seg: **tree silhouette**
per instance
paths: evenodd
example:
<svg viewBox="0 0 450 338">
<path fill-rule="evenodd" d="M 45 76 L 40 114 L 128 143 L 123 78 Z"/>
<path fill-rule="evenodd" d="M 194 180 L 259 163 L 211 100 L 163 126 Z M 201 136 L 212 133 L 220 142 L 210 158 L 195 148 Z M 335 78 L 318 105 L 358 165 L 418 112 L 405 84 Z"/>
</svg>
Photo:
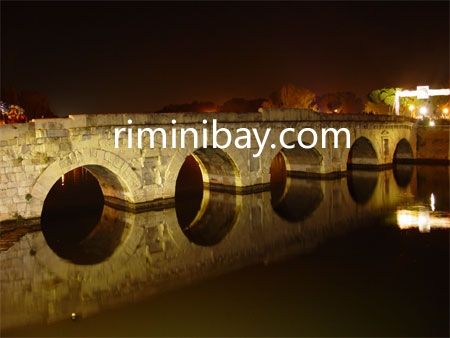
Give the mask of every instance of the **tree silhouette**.
<svg viewBox="0 0 450 338">
<path fill-rule="evenodd" d="M 395 92 L 398 90 L 403 90 L 400 88 L 381 88 L 383 89 L 372 90 L 368 95 L 368 101 L 365 106 L 364 109 L 365 112 L 371 112 L 377 114 L 382 114 L 387 115 L 393 113 L 393 107 L 395 103 Z M 401 99 L 400 104 L 404 106 L 406 103 L 406 101 Z"/>
<path fill-rule="evenodd" d="M 193 101 L 192 103 L 174 104 L 170 104 L 165 106 L 156 112 L 214 112 L 217 110 L 216 105 L 212 102 L 208 101 L 204 102 Z"/>
<path fill-rule="evenodd" d="M 341 103 L 337 94 L 338 93 L 328 93 L 320 96 L 317 100 L 318 107 L 321 112 L 330 113 L 335 113 L 340 111 Z"/>
<path fill-rule="evenodd" d="M 232 98 L 219 107 L 218 110 L 220 112 L 256 112 L 262 106 L 263 102 L 267 101 L 267 99 L 261 98 L 249 100 L 242 98 Z"/>
<path fill-rule="evenodd" d="M 321 112 L 332 113 L 336 113 L 357 114 L 362 112 L 364 107 L 361 99 L 357 97 L 355 93 L 351 92 L 338 92 L 336 93 L 328 93 L 321 96 L 317 99 L 318 105 Z"/>
<path fill-rule="evenodd" d="M 29 119 L 38 118 L 43 118 L 56 117 L 52 111 L 50 107 L 50 101 L 45 95 L 40 92 L 34 91 L 28 91 L 22 90 L 20 97 L 20 105 L 25 109 L 25 114 Z"/>
<path fill-rule="evenodd" d="M 316 99 L 316 95 L 310 90 L 306 88 L 300 87 L 293 84 L 287 84 L 282 86 L 279 90 L 271 94 L 269 100 L 263 103 L 263 107 L 272 108 L 305 108 L 317 110 L 317 106 L 315 103 Z"/>
<path fill-rule="evenodd" d="M 1 93 L 2 101 L 3 101 L 11 105 L 18 105 L 24 109 L 25 114 L 29 120 L 36 118 L 49 118 L 56 117 L 51 108 L 49 99 L 42 93 L 37 91 L 22 90 L 19 97 L 17 94 L 16 88 L 12 86 L 10 87 L 2 87 Z"/>
</svg>

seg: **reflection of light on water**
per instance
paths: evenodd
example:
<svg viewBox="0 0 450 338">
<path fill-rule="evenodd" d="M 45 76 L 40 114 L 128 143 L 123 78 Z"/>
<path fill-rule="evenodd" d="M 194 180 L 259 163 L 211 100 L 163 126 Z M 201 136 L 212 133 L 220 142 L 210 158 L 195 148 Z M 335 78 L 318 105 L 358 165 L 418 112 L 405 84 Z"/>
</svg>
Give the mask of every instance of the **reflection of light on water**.
<svg viewBox="0 0 450 338">
<path fill-rule="evenodd" d="M 450 228 L 450 219 L 448 214 L 444 213 L 432 213 L 427 209 L 422 209 L 420 210 L 397 210 L 396 214 L 397 218 L 397 222 L 400 229 L 405 229 L 418 228 L 420 232 L 429 232 L 433 228 Z"/>
<path fill-rule="evenodd" d="M 433 192 L 430 197 L 430 202 L 431 210 L 434 211 L 435 211 L 435 198 Z"/>
<path fill-rule="evenodd" d="M 420 232 L 430 232 L 431 228 L 430 223 L 430 215 L 428 210 L 424 210 L 426 211 L 419 211 L 418 216 L 418 227 Z"/>
<path fill-rule="evenodd" d="M 64 186 L 64 173 L 61 177 L 62 184 L 60 185 Z"/>
</svg>

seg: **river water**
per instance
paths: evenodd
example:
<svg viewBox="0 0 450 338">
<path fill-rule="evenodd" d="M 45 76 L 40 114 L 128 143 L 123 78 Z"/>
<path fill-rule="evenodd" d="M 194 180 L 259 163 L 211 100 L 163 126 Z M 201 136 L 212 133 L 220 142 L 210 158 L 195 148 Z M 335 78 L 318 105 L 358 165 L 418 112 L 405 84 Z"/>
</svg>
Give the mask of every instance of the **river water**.
<svg viewBox="0 0 450 338">
<path fill-rule="evenodd" d="M 396 165 L 393 169 L 381 171 L 350 171 L 346 177 L 330 180 L 281 177 L 274 178 L 270 191 L 244 195 L 210 191 L 197 183 L 201 176 L 191 171 L 188 180 L 178 187 L 174 207 L 133 213 L 104 206 L 100 188 L 94 178 L 84 172 L 66 176 L 55 185 L 45 206 L 41 225 L 2 230 L 1 329 L 4 336 L 449 336 L 449 166 Z"/>
</svg>

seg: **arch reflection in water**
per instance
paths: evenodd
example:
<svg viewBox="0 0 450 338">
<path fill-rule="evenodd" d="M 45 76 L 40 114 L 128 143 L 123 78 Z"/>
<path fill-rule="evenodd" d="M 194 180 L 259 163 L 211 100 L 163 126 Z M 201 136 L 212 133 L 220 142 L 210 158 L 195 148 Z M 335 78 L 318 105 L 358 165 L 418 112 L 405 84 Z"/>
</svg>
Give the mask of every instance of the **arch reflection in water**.
<svg viewBox="0 0 450 338">
<path fill-rule="evenodd" d="M 309 217 L 319 206 L 324 198 L 321 181 L 317 179 L 295 178 L 288 176 L 284 156 L 281 152 L 273 159 L 270 171 L 271 175 L 271 204 L 276 213 L 281 217 L 289 221 L 294 222 L 302 221 Z"/>
<path fill-rule="evenodd" d="M 228 193 L 213 191 L 208 188 L 204 188 L 203 178 L 198 159 L 190 155 L 186 159 L 180 171 L 176 185 L 175 201 L 176 213 L 179 225 L 186 236 L 190 241 L 198 245 L 207 246 L 218 244 L 230 231 L 237 219 L 237 199 L 235 193 Z"/>
<path fill-rule="evenodd" d="M 378 181 L 379 171 L 352 170 L 348 171 L 347 178 L 347 183 L 350 194 L 353 200 L 358 204 L 364 204 L 368 202 L 372 196 L 376 187 Z"/>
<path fill-rule="evenodd" d="M 237 215 L 237 210 L 236 195 L 231 193 L 218 192 L 205 189 L 203 192 L 203 197 L 199 208 L 188 208 L 188 205 L 183 205 L 182 202 L 176 202 L 176 212 L 179 224 L 187 238 L 192 242 L 199 245 L 206 246 L 216 245 L 223 240 L 230 231 L 236 221 Z M 185 216 L 195 214 L 194 218 Z"/>
<path fill-rule="evenodd" d="M 284 159 L 287 170 L 291 176 L 298 176 L 302 177 L 306 176 L 310 176 L 321 172 L 321 170 L 323 163 L 323 158 L 321 154 L 314 148 L 306 149 L 301 147 L 297 142 L 289 143 L 289 146 L 295 146 L 290 149 L 282 149 L 279 154 L 282 154 Z M 307 142 L 305 145 L 309 145 Z"/>
<path fill-rule="evenodd" d="M 87 265 L 100 263 L 110 257 L 120 243 L 124 234 L 125 224 L 124 219 L 120 217 L 122 212 L 103 205 L 103 196 L 97 180 L 84 168 L 77 168 L 58 180 L 50 191 L 45 201 L 41 219 L 41 227 L 48 246 L 60 257 L 77 264 Z"/>
<path fill-rule="evenodd" d="M 287 177 L 284 192 L 280 197 L 279 190 L 281 189 L 277 188 L 271 191 L 272 198 L 271 199 L 273 209 L 281 217 L 291 222 L 303 221 L 313 214 L 313 213 L 320 205 L 323 200 L 324 196 L 322 188 L 321 180 L 315 179 L 308 179 Z"/>
<path fill-rule="evenodd" d="M 410 183 L 413 175 L 414 167 L 413 165 L 402 164 L 398 164 L 394 166 L 393 171 L 394 177 L 398 186 L 402 188 L 406 188 Z"/>
</svg>

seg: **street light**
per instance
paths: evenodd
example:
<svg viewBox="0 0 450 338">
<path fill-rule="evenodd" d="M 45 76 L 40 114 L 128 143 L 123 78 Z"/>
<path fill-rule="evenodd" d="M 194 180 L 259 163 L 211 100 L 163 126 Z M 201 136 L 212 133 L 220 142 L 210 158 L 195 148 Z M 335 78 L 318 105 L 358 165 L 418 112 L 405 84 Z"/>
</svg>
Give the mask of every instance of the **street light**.
<svg viewBox="0 0 450 338">
<path fill-rule="evenodd" d="M 420 112 L 423 116 L 424 115 L 427 113 L 427 108 L 423 106 L 423 107 L 420 108 Z"/>
<path fill-rule="evenodd" d="M 410 112 L 411 116 L 411 117 L 416 118 L 415 111 L 414 113 L 415 106 L 411 104 L 409 107 Z"/>
<path fill-rule="evenodd" d="M 429 125 L 433 127 L 434 125 L 435 127 L 435 123 L 434 120 L 430 120 Z"/>
<path fill-rule="evenodd" d="M 448 114 L 449 111 L 448 108 L 445 108 L 444 107 L 443 112 L 445 115 Z"/>
</svg>

